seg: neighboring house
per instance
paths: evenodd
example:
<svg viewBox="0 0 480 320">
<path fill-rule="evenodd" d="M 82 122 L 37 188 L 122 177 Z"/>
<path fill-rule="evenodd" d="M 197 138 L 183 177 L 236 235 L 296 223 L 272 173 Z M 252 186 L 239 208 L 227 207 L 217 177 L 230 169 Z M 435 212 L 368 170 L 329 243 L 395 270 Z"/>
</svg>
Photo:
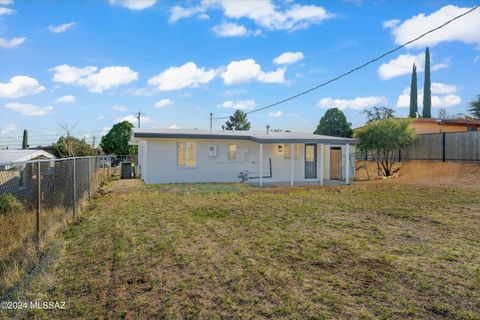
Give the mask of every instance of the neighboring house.
<svg viewBox="0 0 480 320">
<path fill-rule="evenodd" d="M 326 181 L 335 180 L 348 184 L 354 177 L 354 155 L 356 139 L 325 136 L 312 134 L 287 132 L 223 131 L 160 129 L 146 129 L 134 128 L 129 143 L 138 144 L 140 175 L 146 184 L 161 183 L 231 182 L 246 181 L 261 185 L 265 183 L 314 184 L 322 184 Z"/>
<path fill-rule="evenodd" d="M 23 200 L 33 196 L 35 196 L 34 187 L 35 189 L 34 182 L 35 170 L 32 163 L 26 163 L 27 161 L 43 159 L 56 159 L 53 155 L 42 150 L 30 150 L 0 150 L 0 195 L 8 192 L 14 194 L 19 199 Z M 46 167 L 51 170 L 50 164 Z"/>
<path fill-rule="evenodd" d="M 415 130 L 417 134 L 449 132 L 480 131 L 480 120 L 454 119 L 443 119 L 417 118 L 412 121 L 412 126 Z"/>
<path fill-rule="evenodd" d="M 5 170 L 11 167 L 16 163 L 20 163 L 33 160 L 44 159 L 55 159 L 55 156 L 47 152 L 42 150 L 23 149 L 21 150 L 0 150 L 0 170 Z"/>
</svg>

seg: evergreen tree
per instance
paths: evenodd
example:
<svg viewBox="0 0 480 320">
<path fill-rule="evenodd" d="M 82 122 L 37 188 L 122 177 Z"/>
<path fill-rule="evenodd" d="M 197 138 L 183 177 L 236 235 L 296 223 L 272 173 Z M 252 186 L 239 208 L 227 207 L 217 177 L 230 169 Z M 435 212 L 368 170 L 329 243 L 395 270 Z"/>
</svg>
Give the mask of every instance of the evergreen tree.
<svg viewBox="0 0 480 320">
<path fill-rule="evenodd" d="M 251 125 L 247 118 L 247 114 L 246 113 L 242 111 L 237 109 L 233 115 L 228 118 L 230 119 L 226 121 L 225 125 L 222 125 L 222 128 L 226 130 L 232 130 L 247 131 L 250 129 Z"/>
<path fill-rule="evenodd" d="M 324 115 L 320 120 L 318 125 L 314 133 L 315 134 L 349 138 L 352 137 L 352 133 L 351 124 L 347 122 L 347 120 L 343 112 L 337 108 L 331 108 L 326 111 Z"/>
<path fill-rule="evenodd" d="M 431 118 L 431 90 L 430 69 L 430 56 L 429 49 L 427 46 L 426 50 L 425 59 L 425 78 L 424 82 L 423 99 L 423 107 L 422 114 L 423 118 Z"/>
<path fill-rule="evenodd" d="M 129 145 L 128 142 L 131 134 L 131 130 L 134 126 L 128 121 L 124 121 L 116 124 L 112 127 L 106 135 L 102 137 L 100 145 L 103 151 L 107 154 L 124 155 L 137 154 L 138 150 L 137 146 Z"/>
<path fill-rule="evenodd" d="M 415 63 L 413 64 L 411 81 L 410 96 L 410 102 L 409 117 L 411 118 L 415 118 L 417 117 L 418 107 L 418 103 L 417 82 L 417 78 L 416 67 Z"/>
<path fill-rule="evenodd" d="M 474 119 L 476 119 L 480 120 L 480 95 L 478 95 L 476 99 L 470 102 L 470 106 L 468 110 Z"/>
<path fill-rule="evenodd" d="M 29 145 L 28 147 L 28 131 L 25 129 L 23 132 L 22 149 L 28 149 Z"/>
</svg>

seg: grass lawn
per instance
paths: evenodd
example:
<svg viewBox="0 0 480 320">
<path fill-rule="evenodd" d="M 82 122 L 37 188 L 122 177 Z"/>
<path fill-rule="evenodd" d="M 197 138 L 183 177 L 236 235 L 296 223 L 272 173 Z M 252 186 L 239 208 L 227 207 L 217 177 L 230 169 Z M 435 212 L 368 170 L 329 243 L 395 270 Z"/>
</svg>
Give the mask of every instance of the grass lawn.
<svg viewBox="0 0 480 320">
<path fill-rule="evenodd" d="M 262 189 L 240 185 L 220 185 L 216 184 L 145 186 L 129 181 L 115 181 L 111 186 L 113 192 L 95 200 L 91 210 L 86 213 L 67 231 L 65 244 L 49 267 L 32 279 L 28 287 L 18 293 L 18 300 L 66 301 L 66 310 L 44 311 L 30 311 L 23 316 L 50 319 L 94 318 L 131 319 L 172 318 L 349 318 L 424 318 L 480 319 L 480 191 L 445 188 L 424 188 L 375 184 L 340 187 L 268 188 Z"/>
</svg>

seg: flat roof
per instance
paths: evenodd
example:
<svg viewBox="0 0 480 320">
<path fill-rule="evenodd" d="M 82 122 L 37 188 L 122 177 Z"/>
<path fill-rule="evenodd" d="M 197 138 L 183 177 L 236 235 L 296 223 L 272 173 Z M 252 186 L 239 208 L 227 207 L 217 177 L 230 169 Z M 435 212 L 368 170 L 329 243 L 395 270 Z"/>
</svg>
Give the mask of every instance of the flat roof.
<svg viewBox="0 0 480 320">
<path fill-rule="evenodd" d="M 4 163 L 21 162 L 28 161 L 37 158 L 43 158 L 54 159 L 55 156 L 43 150 L 38 150 L 23 149 L 19 150 L 0 150 L 0 163 Z"/>
<path fill-rule="evenodd" d="M 328 136 L 308 133 L 292 132 L 269 132 L 267 135 L 266 131 L 243 131 L 219 130 L 181 129 L 160 129 L 156 128 L 152 129 L 134 128 L 132 131 L 131 142 L 135 142 L 147 138 L 167 139 L 169 138 L 192 139 L 207 139 L 230 140 L 248 140 L 260 143 L 270 144 L 277 143 L 314 143 L 337 144 L 355 144 L 359 141 L 357 139 Z"/>
<path fill-rule="evenodd" d="M 420 123 L 436 123 L 444 125 L 459 126 L 468 126 L 479 127 L 480 125 L 480 120 L 470 119 L 445 119 L 425 118 L 416 118 L 413 122 Z"/>
</svg>

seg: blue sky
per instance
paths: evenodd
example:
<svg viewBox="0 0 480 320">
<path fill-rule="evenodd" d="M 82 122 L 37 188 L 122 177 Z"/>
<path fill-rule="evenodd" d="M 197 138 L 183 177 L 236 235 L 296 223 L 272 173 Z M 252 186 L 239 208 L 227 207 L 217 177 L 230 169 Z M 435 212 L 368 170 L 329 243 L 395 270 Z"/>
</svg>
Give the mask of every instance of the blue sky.
<svg viewBox="0 0 480 320">
<path fill-rule="evenodd" d="M 469 9 L 475 4 L 471 1 L 424 1 L 414 4 L 410 1 L 238 1 L 210 0 L 181 2 L 148 0 L 40 1 L 0 0 L 0 146 L 18 146 L 24 128 L 30 131 L 30 145 L 47 144 L 57 139 L 62 130 L 58 123 L 77 124 L 73 131 L 78 137 L 98 138 L 116 122 L 123 119 L 134 120 L 133 114 L 139 111 L 144 114 L 142 127 L 209 128 L 208 113 L 213 112 L 215 117 L 229 115 L 237 108 L 251 111 L 314 86 L 366 61 Z M 335 106 L 341 108 L 355 128 L 366 120 L 359 114 L 363 108 L 375 105 L 386 105 L 395 109 L 399 116 L 408 115 L 408 92 L 412 62 L 419 64 L 419 91 L 423 85 L 423 56 L 426 45 L 430 47 L 432 62 L 433 115 L 437 115 L 438 107 L 446 107 L 449 113 L 465 113 L 469 102 L 480 92 L 480 9 L 427 38 L 343 79 L 288 103 L 249 115 L 253 129 L 263 129 L 267 124 L 274 128 L 312 132 L 327 108 Z M 223 121 L 214 121 L 214 128 L 219 129 Z"/>
</svg>

